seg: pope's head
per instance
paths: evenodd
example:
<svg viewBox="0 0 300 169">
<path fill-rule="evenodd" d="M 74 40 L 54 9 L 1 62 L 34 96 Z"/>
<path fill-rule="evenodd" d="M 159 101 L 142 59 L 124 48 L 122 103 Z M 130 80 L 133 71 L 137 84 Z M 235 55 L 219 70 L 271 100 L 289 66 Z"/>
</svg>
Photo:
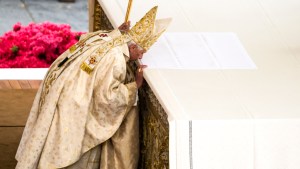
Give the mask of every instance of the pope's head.
<svg viewBox="0 0 300 169">
<path fill-rule="evenodd" d="M 157 11 L 157 6 L 156 6 L 146 13 L 144 17 L 143 17 L 129 30 L 128 34 L 133 41 L 146 52 L 157 40 L 166 29 L 170 23 L 171 22 L 171 18 L 155 20 Z"/>
<path fill-rule="evenodd" d="M 130 56 L 131 61 L 132 60 L 141 59 L 143 54 L 153 45 L 166 29 L 170 23 L 171 22 L 171 18 L 170 18 L 155 20 L 157 11 L 157 5 L 150 10 L 130 29 L 130 21 L 123 23 L 119 28 L 120 31 L 127 34 L 130 38 L 131 40 L 128 44 Z"/>
<path fill-rule="evenodd" d="M 143 55 L 146 51 L 141 47 L 135 43 L 131 41 L 132 42 L 128 42 L 128 47 L 130 56 L 130 60 L 134 60 L 141 59 Z"/>
</svg>

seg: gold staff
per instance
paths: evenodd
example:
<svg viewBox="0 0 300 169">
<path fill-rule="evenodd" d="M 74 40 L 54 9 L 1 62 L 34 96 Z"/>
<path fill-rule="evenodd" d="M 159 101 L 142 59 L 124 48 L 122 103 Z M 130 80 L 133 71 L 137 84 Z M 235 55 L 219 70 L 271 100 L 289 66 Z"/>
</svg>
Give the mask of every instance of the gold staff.
<svg viewBox="0 0 300 169">
<path fill-rule="evenodd" d="M 130 11 L 131 13 L 132 0 L 129 0 L 126 13 L 125 19 L 125 23 L 128 22 Z M 139 66 L 143 65 L 140 59 L 137 60 L 139 61 L 135 61 L 136 65 L 140 68 L 138 68 L 138 72 L 141 72 L 142 70 L 143 69 Z"/>
<path fill-rule="evenodd" d="M 125 23 L 128 22 L 129 16 L 131 9 L 132 4 L 132 0 L 129 0 L 126 13 L 125 19 Z"/>
</svg>

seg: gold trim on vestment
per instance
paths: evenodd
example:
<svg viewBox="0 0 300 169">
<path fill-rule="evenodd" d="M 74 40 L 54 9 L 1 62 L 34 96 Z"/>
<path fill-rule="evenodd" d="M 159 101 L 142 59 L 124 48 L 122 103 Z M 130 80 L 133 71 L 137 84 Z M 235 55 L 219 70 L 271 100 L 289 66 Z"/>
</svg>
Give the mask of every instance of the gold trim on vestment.
<svg viewBox="0 0 300 169">
<path fill-rule="evenodd" d="M 89 74 L 92 74 L 90 73 L 94 70 L 92 68 L 87 65 L 89 64 L 87 64 L 84 62 L 83 62 L 80 67 L 81 69 Z"/>
<path fill-rule="evenodd" d="M 103 44 L 97 48 L 95 52 L 94 52 L 81 64 L 80 68 L 84 71 L 89 74 L 91 74 L 94 69 L 101 59 L 102 57 L 106 55 L 109 50 L 116 47 L 124 44 L 130 41 L 132 39 L 126 34 L 125 34 L 118 37 L 108 41 Z"/>
</svg>

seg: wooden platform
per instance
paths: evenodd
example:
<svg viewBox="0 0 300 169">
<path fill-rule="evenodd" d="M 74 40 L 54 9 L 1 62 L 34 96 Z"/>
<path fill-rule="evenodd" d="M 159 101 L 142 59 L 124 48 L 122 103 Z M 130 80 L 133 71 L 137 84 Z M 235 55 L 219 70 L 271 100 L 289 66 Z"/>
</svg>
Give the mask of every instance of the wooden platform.
<svg viewBox="0 0 300 169">
<path fill-rule="evenodd" d="M 15 168 L 16 162 L 14 157 L 17 150 L 18 145 L 22 135 L 25 124 L 33 102 L 35 96 L 38 88 L 42 80 L 0 80 L 0 142 L 0 169 L 11 169 Z"/>
<path fill-rule="evenodd" d="M 38 89 L 39 86 L 41 82 L 41 80 L 0 80 L 0 89 Z"/>
</svg>

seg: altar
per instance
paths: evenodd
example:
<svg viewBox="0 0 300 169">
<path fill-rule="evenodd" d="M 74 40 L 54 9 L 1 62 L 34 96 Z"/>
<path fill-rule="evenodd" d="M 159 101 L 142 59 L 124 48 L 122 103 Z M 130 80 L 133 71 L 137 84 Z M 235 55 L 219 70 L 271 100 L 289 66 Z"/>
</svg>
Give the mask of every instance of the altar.
<svg viewBox="0 0 300 169">
<path fill-rule="evenodd" d="M 147 83 L 140 92 L 142 138 L 140 168 L 169 168 L 173 169 L 200 168 L 219 168 L 230 169 L 234 168 L 283 169 L 296 169 L 300 167 L 298 159 L 300 155 L 300 78 L 300 55 L 299 51 L 300 37 L 299 11 L 300 7 L 296 1 L 274 2 L 264 0 L 246 1 L 182 1 L 158 1 L 135 1 L 132 10 L 131 19 L 133 24 L 150 6 L 159 5 L 158 18 L 173 17 L 173 21 L 167 33 L 186 32 L 192 32 L 235 33 L 250 58 L 245 58 L 239 63 L 231 63 L 229 57 L 233 56 L 219 51 L 223 49 L 212 50 L 212 58 L 205 59 L 200 64 L 206 62 L 211 64 L 198 65 L 194 68 L 182 68 L 154 67 L 145 69 L 144 74 Z M 123 1 L 90 0 L 90 31 L 101 29 L 111 29 L 119 25 L 123 22 L 127 4 Z M 147 56 L 155 57 L 152 49 Z M 195 45 L 190 41 L 186 41 L 186 45 Z M 235 57 L 233 61 L 241 60 L 241 57 Z M 175 58 L 179 53 L 175 51 Z M 159 58 L 165 62 L 163 57 Z M 161 55 L 166 56 L 166 52 Z M 212 59 L 210 63 L 207 59 Z M 170 45 L 170 41 L 166 40 Z"/>
<path fill-rule="evenodd" d="M 239 1 L 235 0 L 221 1 L 210 0 L 198 1 L 165 1 L 161 0 L 149 1 L 135 0 L 130 18 L 132 25 L 148 10 L 155 5 L 159 5 L 157 18 L 172 17 L 173 21 L 167 32 L 145 57 L 144 63 L 153 64 L 144 71 L 145 83 L 139 93 L 141 140 L 141 151 L 139 169 L 251 169 L 299 169 L 300 143 L 300 36 L 300 7 L 298 1 L 293 0 L 281 1 L 255 0 L 251 1 Z M 24 127 L 32 101 L 46 70 L 27 70 L 0 70 L 0 96 L 2 105 L 0 109 L 1 113 L 0 130 L 0 143 L 8 145 L 1 153 L 7 155 L 2 157 L 13 157 Z M 119 25 L 123 22 L 128 1 L 89 0 L 89 25 L 90 31 L 103 30 L 110 30 Z M 186 63 L 179 60 L 179 66 L 175 68 L 168 63 L 169 59 L 181 54 L 184 59 L 184 52 L 175 50 L 165 51 L 164 57 L 155 54 L 161 52 L 160 46 L 167 45 L 168 50 L 172 44 L 172 36 L 175 42 L 179 37 L 184 38 L 191 36 L 203 37 L 205 42 L 202 54 L 206 52 L 202 59 L 195 62 Z M 187 42 L 179 45 L 193 46 L 189 38 Z M 19 102 L 9 102 L 10 98 L 19 98 Z M 199 45 L 194 48 L 199 54 Z M 222 48 L 222 44 L 227 43 L 226 48 Z M 154 63 L 161 61 L 164 65 Z M 224 41 L 218 46 L 219 40 Z M 187 56 L 193 59 L 192 54 Z M 0 159 L 6 161 L 10 159 Z"/>
</svg>

